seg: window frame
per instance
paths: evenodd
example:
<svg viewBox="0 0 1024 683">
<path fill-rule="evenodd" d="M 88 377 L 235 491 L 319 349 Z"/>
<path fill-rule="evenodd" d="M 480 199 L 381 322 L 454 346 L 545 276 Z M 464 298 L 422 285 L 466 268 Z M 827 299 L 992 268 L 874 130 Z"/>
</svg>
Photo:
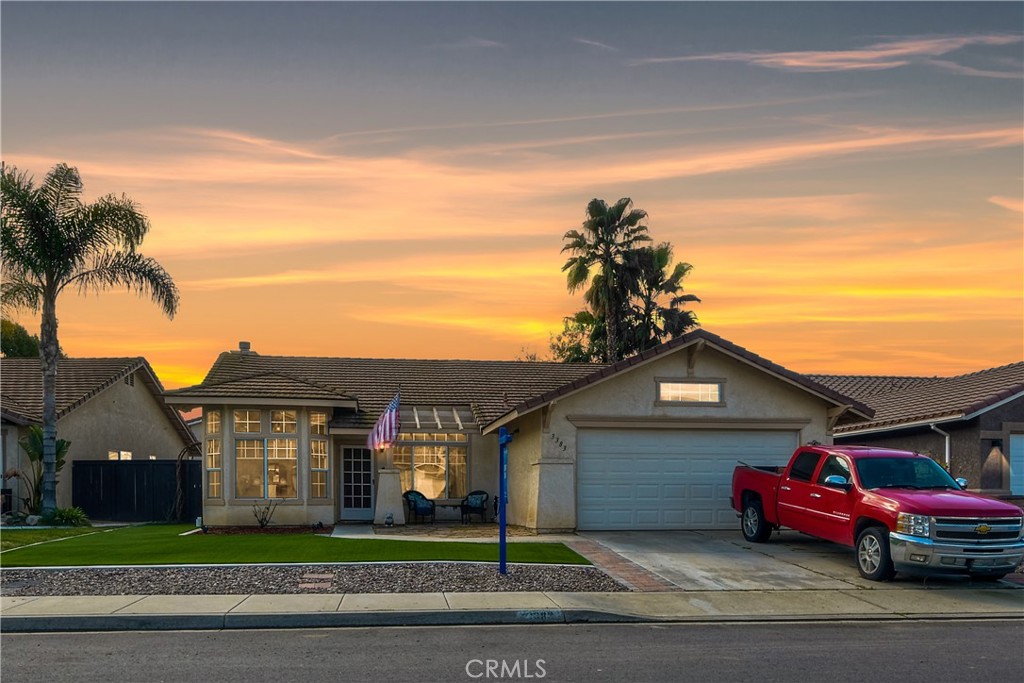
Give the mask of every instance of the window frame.
<svg viewBox="0 0 1024 683">
<path fill-rule="evenodd" d="M 204 462 L 207 472 L 207 481 L 206 498 L 211 499 L 223 499 L 223 453 L 222 442 L 220 438 L 206 439 L 205 444 Z M 216 457 L 218 460 L 218 467 L 211 466 L 211 446 L 216 446 L 217 450 Z M 217 474 L 217 479 L 216 483 L 212 482 L 213 474 Z M 219 491 L 214 495 L 213 490 L 215 484 Z"/>
<path fill-rule="evenodd" d="M 205 433 L 209 435 L 217 434 L 218 435 L 222 433 L 222 427 L 221 410 L 210 410 L 205 413 L 204 417 Z M 216 423 L 215 427 L 212 425 Z"/>
<path fill-rule="evenodd" d="M 309 453 L 309 500 L 325 500 L 330 498 L 331 491 L 330 482 L 330 453 L 329 440 L 325 438 L 314 438 L 310 436 L 308 449 Z M 317 495 L 314 491 L 314 486 L 322 486 L 316 479 L 321 476 L 323 477 L 323 495 Z M 314 453 L 314 444 L 323 444 L 323 454 Z M 315 467 L 317 459 L 323 457 L 323 467 Z"/>
<path fill-rule="evenodd" d="M 234 448 L 234 499 L 247 501 L 258 500 L 270 500 L 299 501 L 303 500 L 299 483 L 301 472 L 298 455 L 298 438 L 291 435 L 279 436 L 259 436 L 235 439 Z M 244 495 L 239 495 L 238 477 L 241 470 L 238 466 L 239 456 L 239 446 L 240 442 L 253 442 L 262 444 L 262 458 L 242 458 L 242 460 L 262 460 L 261 472 L 262 480 L 261 495 L 256 496 Z M 270 476 L 271 461 L 291 461 L 294 465 L 294 496 L 269 496 Z M 294 443 L 294 458 L 276 456 L 271 458 L 269 441 Z"/>
<path fill-rule="evenodd" d="M 726 378 L 661 377 L 655 377 L 655 388 L 654 405 L 659 406 L 686 407 L 726 407 Z M 700 387 L 715 387 L 718 395 L 717 400 L 697 400 L 669 399 L 663 398 L 663 385 L 689 385 L 698 387 L 698 397 Z"/>
<path fill-rule="evenodd" d="M 263 409 L 237 408 L 232 410 L 232 429 L 234 434 L 262 434 L 262 417 Z M 239 413 L 246 413 L 245 425 L 252 425 L 253 421 L 250 416 L 251 413 L 256 413 L 256 420 L 257 430 L 252 430 L 248 429 L 243 431 L 239 429 Z"/>
</svg>

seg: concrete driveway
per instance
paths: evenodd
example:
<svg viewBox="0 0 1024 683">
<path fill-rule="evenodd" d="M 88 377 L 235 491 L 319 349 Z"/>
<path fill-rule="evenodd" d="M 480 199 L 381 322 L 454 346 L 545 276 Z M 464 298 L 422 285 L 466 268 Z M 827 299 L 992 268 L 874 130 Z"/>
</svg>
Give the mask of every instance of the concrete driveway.
<svg viewBox="0 0 1024 683">
<path fill-rule="evenodd" d="M 883 589 L 920 588 L 924 582 L 930 588 L 964 588 L 972 583 L 964 577 L 918 577 L 899 574 L 895 581 L 879 583 L 862 579 L 857 570 L 852 549 L 787 530 L 773 534 L 769 542 L 760 544 L 746 542 L 738 531 L 657 531 L 579 532 L 580 536 L 590 539 L 684 590 L 748 590 L 843 589 L 860 588 Z M 1008 583 L 995 584 L 1012 588 Z"/>
</svg>

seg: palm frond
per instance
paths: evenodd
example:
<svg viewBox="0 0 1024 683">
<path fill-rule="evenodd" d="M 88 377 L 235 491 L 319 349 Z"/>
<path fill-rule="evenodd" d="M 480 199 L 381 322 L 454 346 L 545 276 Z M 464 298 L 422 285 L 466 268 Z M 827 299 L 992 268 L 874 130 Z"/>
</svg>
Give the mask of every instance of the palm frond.
<svg viewBox="0 0 1024 683">
<path fill-rule="evenodd" d="M 49 206 L 53 215 L 59 219 L 63 219 L 76 213 L 81 205 L 80 197 L 83 187 L 78 170 L 64 163 L 59 163 L 50 170 L 45 177 L 39 189 L 40 195 Z"/>
<path fill-rule="evenodd" d="M 10 273 L 4 272 L 5 281 L 0 282 L 0 310 L 6 315 L 9 311 L 20 310 L 28 310 L 35 312 L 39 310 L 42 298 L 42 290 L 40 286 L 21 277 L 11 277 Z"/>
<path fill-rule="evenodd" d="M 170 275 L 158 262 L 134 251 L 106 251 L 97 256 L 89 269 L 80 271 L 68 279 L 66 285 L 74 284 L 82 292 L 99 291 L 105 288 L 122 286 L 141 294 L 148 294 L 169 318 L 173 318 L 177 311 L 180 298 L 177 288 Z"/>
</svg>

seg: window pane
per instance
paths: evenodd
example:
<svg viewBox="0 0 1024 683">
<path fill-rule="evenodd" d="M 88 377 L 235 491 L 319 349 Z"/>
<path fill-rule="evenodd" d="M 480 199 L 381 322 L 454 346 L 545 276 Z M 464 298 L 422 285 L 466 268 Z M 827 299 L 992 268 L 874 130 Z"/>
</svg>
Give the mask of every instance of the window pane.
<svg viewBox="0 0 1024 683">
<path fill-rule="evenodd" d="M 393 466 L 399 470 L 400 475 L 401 489 L 403 493 L 414 488 L 412 478 L 412 448 L 408 446 L 396 446 L 393 450 Z"/>
<path fill-rule="evenodd" d="M 448 496 L 451 498 L 463 498 L 468 494 L 467 489 L 467 449 L 464 447 L 456 447 L 454 446 L 449 448 L 449 491 Z"/>
<path fill-rule="evenodd" d="M 310 494 L 311 498 L 327 498 L 327 473 L 323 471 L 315 471 L 311 473 L 311 490 Z"/>
<path fill-rule="evenodd" d="M 313 435 L 327 435 L 327 416 L 325 412 L 317 411 L 310 412 L 310 433 Z"/>
<path fill-rule="evenodd" d="M 446 446 L 418 446 L 413 448 L 413 458 L 414 482 L 417 490 L 424 494 L 428 498 L 446 498 Z"/>
<path fill-rule="evenodd" d="M 221 416 L 220 411 L 210 411 L 207 413 L 206 424 L 206 434 L 219 434 L 221 430 Z"/>
<path fill-rule="evenodd" d="M 720 383 L 674 382 L 660 382 L 659 387 L 659 400 L 673 402 L 712 403 L 721 403 L 721 387 Z"/>
<path fill-rule="evenodd" d="M 314 440 L 310 442 L 311 468 L 314 469 L 324 470 L 328 469 L 328 453 L 327 442 L 323 440 Z"/>
<path fill-rule="evenodd" d="M 297 441 L 293 439 L 267 439 L 267 463 L 268 491 L 267 498 L 297 498 Z"/>
<path fill-rule="evenodd" d="M 208 472 L 208 498 L 217 498 L 221 497 L 221 482 L 222 472 L 219 470 L 212 470 Z"/>
<path fill-rule="evenodd" d="M 206 441 L 207 467 L 209 469 L 221 469 L 221 443 L 219 439 L 211 439 Z"/>
<path fill-rule="evenodd" d="M 236 496 L 240 498 L 262 498 L 264 494 L 264 445 L 262 440 L 237 440 L 236 445 Z"/>
<path fill-rule="evenodd" d="M 234 431 L 237 433 L 259 433 L 261 429 L 260 425 L 261 415 L 259 410 L 234 410 Z"/>
<path fill-rule="evenodd" d="M 271 411 L 271 433 L 277 433 L 292 434 L 296 433 L 296 428 L 297 422 L 295 410 L 281 410 L 279 411 Z"/>
</svg>

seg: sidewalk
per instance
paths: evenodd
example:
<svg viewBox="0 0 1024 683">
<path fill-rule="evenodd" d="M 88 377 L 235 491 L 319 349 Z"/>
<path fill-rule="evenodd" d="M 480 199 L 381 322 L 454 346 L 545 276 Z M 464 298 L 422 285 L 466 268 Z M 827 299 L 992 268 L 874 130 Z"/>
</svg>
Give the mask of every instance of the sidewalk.
<svg viewBox="0 0 1024 683">
<path fill-rule="evenodd" d="M 29 632 L 274 628 L 611 622 L 714 622 L 747 621 L 1023 618 L 1024 614 L 1024 590 L 963 588 L 894 590 L 703 591 L 631 593 L 458 593 L 140 596 L 0 597 L 0 632 Z"/>
</svg>

